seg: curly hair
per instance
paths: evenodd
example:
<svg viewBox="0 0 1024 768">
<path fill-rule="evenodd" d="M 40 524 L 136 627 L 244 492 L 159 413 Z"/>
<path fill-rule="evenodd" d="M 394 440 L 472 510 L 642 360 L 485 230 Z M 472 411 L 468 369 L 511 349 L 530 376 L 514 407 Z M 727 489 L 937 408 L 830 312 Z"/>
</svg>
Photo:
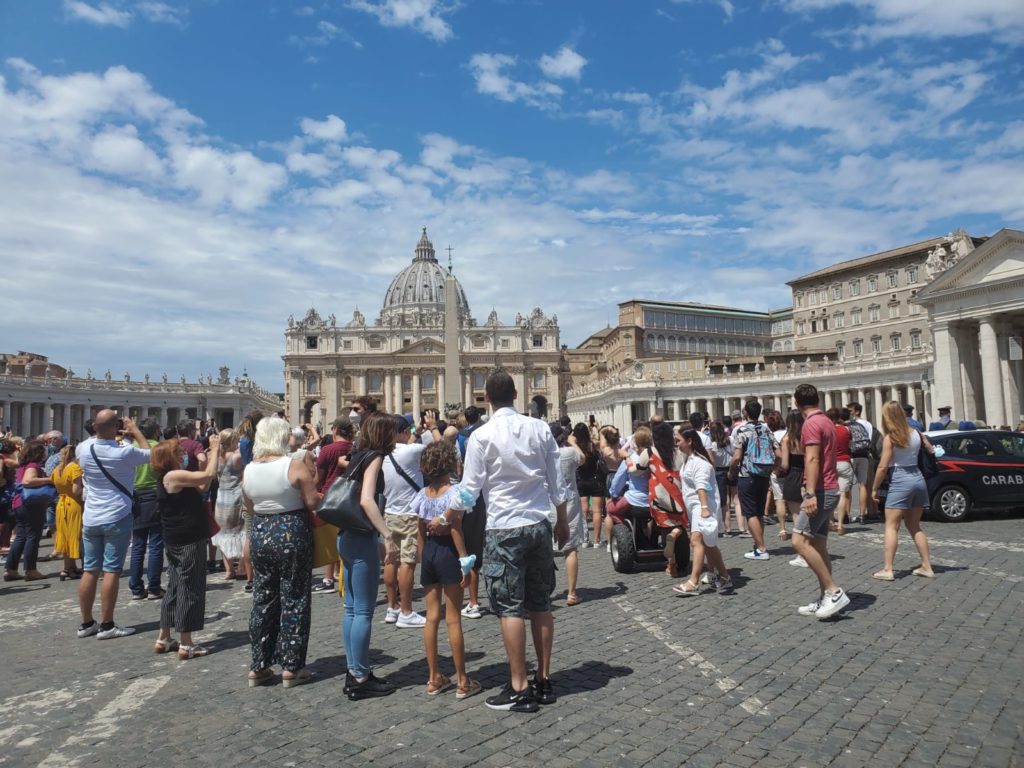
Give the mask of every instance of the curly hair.
<svg viewBox="0 0 1024 768">
<path fill-rule="evenodd" d="M 445 441 L 437 441 L 426 446 L 421 456 L 420 467 L 425 483 L 431 483 L 441 479 L 445 479 L 451 476 L 456 472 L 458 459 L 455 449 L 451 444 Z"/>
</svg>

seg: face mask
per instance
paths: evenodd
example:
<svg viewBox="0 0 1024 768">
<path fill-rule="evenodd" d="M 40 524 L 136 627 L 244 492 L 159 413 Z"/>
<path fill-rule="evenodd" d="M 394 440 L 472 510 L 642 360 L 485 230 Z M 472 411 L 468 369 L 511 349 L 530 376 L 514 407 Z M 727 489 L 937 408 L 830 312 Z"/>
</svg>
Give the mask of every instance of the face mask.
<svg viewBox="0 0 1024 768">
<path fill-rule="evenodd" d="M 46 447 L 46 454 L 47 458 L 51 457 L 57 452 L 57 448 L 55 446 L 48 444 Z"/>
<path fill-rule="evenodd" d="M 187 454 L 182 454 L 181 465 L 182 469 L 188 469 L 189 458 Z"/>
<path fill-rule="evenodd" d="M 944 415 L 940 417 L 940 421 L 943 425 L 947 425 L 950 421 L 951 420 L 949 416 L 948 415 Z"/>
<path fill-rule="evenodd" d="M 361 414 L 355 410 L 351 410 L 349 414 L 349 418 L 353 425 L 358 425 L 361 421 Z"/>
</svg>

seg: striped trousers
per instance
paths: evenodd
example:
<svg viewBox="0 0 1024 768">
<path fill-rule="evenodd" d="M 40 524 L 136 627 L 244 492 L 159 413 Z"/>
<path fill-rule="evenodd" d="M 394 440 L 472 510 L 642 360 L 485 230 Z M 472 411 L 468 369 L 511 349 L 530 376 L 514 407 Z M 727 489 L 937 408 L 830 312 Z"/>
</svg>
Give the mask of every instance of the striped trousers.
<svg viewBox="0 0 1024 768">
<path fill-rule="evenodd" d="M 173 628 L 179 632 L 193 632 L 203 629 L 205 612 L 206 582 L 206 557 L 207 539 L 180 546 L 165 544 L 169 578 L 167 590 L 162 601 L 160 623 L 161 628 Z"/>
</svg>

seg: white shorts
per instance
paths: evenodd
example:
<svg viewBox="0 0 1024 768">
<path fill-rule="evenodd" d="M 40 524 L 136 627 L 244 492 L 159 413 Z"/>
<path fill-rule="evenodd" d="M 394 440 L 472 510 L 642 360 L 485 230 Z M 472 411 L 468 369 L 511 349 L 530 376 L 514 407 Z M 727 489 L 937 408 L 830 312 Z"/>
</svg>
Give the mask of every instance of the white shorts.
<svg viewBox="0 0 1024 768">
<path fill-rule="evenodd" d="M 702 517 L 698 508 L 693 515 L 691 513 L 691 522 L 690 533 L 700 532 L 705 546 L 712 547 L 717 547 L 718 543 L 720 527 L 722 526 L 722 521 L 718 515 L 713 514 L 706 518 Z"/>
<path fill-rule="evenodd" d="M 847 461 L 839 461 L 836 466 L 837 470 L 839 486 L 839 490 L 840 494 L 849 492 L 855 483 L 855 475 L 852 463 Z"/>
</svg>

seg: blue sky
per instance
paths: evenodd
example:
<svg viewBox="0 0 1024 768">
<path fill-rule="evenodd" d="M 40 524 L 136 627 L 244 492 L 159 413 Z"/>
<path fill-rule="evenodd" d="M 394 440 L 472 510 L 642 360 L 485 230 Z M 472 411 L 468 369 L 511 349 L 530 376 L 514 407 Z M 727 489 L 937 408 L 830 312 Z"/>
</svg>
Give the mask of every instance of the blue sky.
<svg viewBox="0 0 1024 768">
<path fill-rule="evenodd" d="M 474 314 L 481 322 L 493 306 L 505 321 L 538 305 L 559 315 L 564 343 L 575 345 L 616 316 L 616 303 L 633 297 L 704 301 L 766 310 L 790 303 L 785 281 L 822 265 L 964 228 L 977 236 L 1024 225 L 1024 5 L 1017 0 L 782 0 L 761 4 L 706 0 L 514 2 L 510 0 L 330 0 L 326 2 L 7 0 L 0 5 L 0 242 L 6 286 L 3 351 L 33 350 L 76 369 L 195 376 L 228 364 L 279 390 L 285 319 L 313 306 L 344 321 L 356 307 L 373 319 L 391 276 L 409 261 L 422 224 L 440 251 L 450 244 Z"/>
</svg>

